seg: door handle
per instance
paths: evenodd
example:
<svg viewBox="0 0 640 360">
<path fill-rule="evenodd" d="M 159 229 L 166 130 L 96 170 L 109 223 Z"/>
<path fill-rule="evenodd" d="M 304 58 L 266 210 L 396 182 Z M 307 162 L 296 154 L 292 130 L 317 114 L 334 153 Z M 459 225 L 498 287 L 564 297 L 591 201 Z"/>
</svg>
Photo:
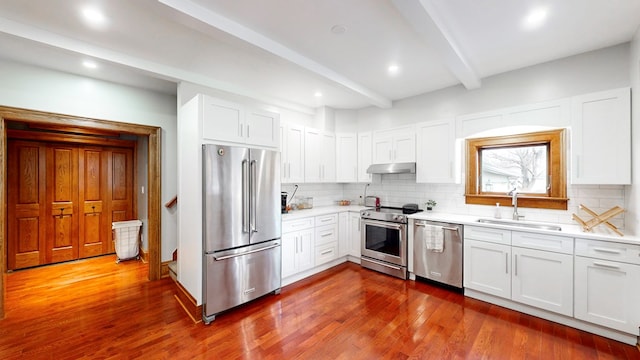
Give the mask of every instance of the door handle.
<svg viewBox="0 0 640 360">
<path fill-rule="evenodd" d="M 247 160 L 243 160 L 242 163 L 242 201 L 243 205 L 242 214 L 242 221 L 243 233 L 249 233 L 249 206 L 250 208 L 249 200 L 249 165 Z"/>
<path fill-rule="evenodd" d="M 281 245 L 277 244 L 276 244 L 270 246 L 245 252 L 229 255 L 218 257 L 214 256 L 214 260 L 219 261 L 225 260 L 229 259 L 243 256 L 272 249 L 277 247 Z"/>
<path fill-rule="evenodd" d="M 250 185 L 251 189 L 250 198 L 251 203 L 250 208 L 251 209 L 250 216 L 250 232 L 258 232 L 257 227 L 258 226 L 256 216 L 257 218 L 257 213 L 256 209 L 257 203 L 257 193 L 256 189 L 257 175 L 257 163 L 254 159 L 250 163 L 250 173 L 251 171 Z"/>
</svg>

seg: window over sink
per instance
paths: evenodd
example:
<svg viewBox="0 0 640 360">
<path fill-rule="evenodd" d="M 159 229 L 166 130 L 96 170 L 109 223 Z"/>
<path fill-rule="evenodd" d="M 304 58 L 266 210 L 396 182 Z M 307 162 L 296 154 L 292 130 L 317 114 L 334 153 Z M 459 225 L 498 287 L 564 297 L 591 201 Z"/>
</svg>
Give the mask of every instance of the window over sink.
<svg viewBox="0 0 640 360">
<path fill-rule="evenodd" d="M 510 135 L 466 139 L 466 204 L 494 205 L 498 202 L 502 205 L 511 205 L 511 198 L 507 193 L 515 188 L 518 193 L 518 206 L 523 207 L 567 210 L 568 201 L 566 194 L 566 158 L 565 129 Z"/>
</svg>

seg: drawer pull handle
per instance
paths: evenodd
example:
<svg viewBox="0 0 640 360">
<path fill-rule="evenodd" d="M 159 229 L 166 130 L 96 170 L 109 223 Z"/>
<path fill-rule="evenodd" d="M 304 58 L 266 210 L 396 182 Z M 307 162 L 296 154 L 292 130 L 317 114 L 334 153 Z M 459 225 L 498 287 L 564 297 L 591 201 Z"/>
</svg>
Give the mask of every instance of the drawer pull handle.
<svg viewBox="0 0 640 360">
<path fill-rule="evenodd" d="M 333 252 L 334 251 L 330 249 L 328 250 L 323 251 L 322 250 L 321 255 L 325 255 Z"/>
<path fill-rule="evenodd" d="M 609 268 L 619 269 L 621 267 L 612 264 L 604 263 L 596 261 L 595 261 L 592 263 L 596 266 L 604 267 Z"/>
<path fill-rule="evenodd" d="M 327 237 L 332 235 L 334 233 L 331 232 L 327 233 L 321 234 L 321 237 Z"/>
<path fill-rule="evenodd" d="M 621 252 L 622 251 L 618 250 L 603 248 L 593 248 L 594 251 L 599 252 L 607 253 L 612 254 L 621 254 Z"/>
</svg>

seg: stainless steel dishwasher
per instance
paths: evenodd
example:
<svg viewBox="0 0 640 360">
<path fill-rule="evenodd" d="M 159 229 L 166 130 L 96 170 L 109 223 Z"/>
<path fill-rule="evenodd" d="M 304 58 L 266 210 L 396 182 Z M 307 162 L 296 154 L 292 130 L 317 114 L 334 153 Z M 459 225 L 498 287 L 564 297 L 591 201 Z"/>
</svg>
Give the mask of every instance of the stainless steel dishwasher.
<svg viewBox="0 0 640 360">
<path fill-rule="evenodd" d="M 462 288 L 463 256 L 463 226 L 459 224 L 448 223 L 415 219 L 413 229 L 413 266 L 414 274 L 421 277 L 446 284 L 458 288 Z M 438 241 L 434 247 L 434 240 Z M 441 239 L 437 239 L 440 235 Z"/>
</svg>

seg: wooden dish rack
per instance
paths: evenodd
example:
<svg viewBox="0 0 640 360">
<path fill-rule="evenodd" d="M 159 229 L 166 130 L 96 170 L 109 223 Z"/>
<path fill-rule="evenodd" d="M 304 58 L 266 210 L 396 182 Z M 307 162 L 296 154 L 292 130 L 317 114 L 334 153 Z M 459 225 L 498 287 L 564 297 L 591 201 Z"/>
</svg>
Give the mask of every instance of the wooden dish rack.
<svg viewBox="0 0 640 360">
<path fill-rule="evenodd" d="M 608 227 L 620 236 L 625 236 L 615 225 L 611 224 L 608 220 L 615 216 L 624 212 L 625 210 L 618 206 L 616 206 L 606 211 L 601 214 L 599 214 L 580 203 L 579 209 L 583 210 L 594 217 L 586 222 L 574 213 L 571 218 L 581 224 L 584 231 L 588 232 L 598 225 L 603 224 Z"/>
</svg>

